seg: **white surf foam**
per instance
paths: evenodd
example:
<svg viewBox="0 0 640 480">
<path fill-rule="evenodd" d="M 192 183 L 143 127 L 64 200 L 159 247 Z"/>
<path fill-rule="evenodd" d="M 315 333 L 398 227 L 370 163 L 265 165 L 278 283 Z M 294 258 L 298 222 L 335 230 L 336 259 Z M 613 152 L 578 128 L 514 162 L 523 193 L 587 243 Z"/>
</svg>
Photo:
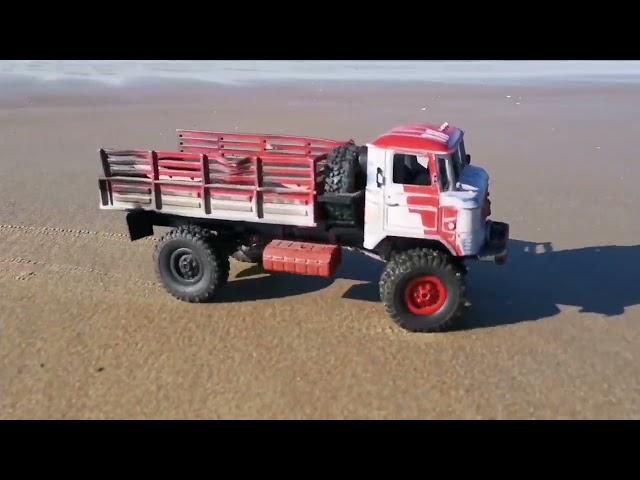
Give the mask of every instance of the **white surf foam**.
<svg viewBox="0 0 640 480">
<path fill-rule="evenodd" d="M 297 61 L 113 61 L 26 60 L 21 61 L 0 61 L 0 80 L 7 82 L 28 79 L 37 81 L 80 80 L 96 81 L 118 86 L 130 82 L 156 79 L 167 80 L 193 80 L 232 84 L 241 84 L 251 82 L 288 80 L 409 81 L 494 84 L 508 83 L 563 82 L 640 82 L 640 62 L 636 61 Z"/>
</svg>

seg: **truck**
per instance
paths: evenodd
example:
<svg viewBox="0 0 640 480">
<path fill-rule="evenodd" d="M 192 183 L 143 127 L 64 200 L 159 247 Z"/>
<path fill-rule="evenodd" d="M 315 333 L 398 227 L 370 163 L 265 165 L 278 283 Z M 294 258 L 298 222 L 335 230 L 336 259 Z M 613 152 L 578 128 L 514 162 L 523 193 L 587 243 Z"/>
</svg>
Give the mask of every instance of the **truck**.
<svg viewBox="0 0 640 480">
<path fill-rule="evenodd" d="M 456 328 L 469 304 L 465 297 L 466 262 L 476 260 L 505 264 L 508 254 L 509 224 L 490 220 L 489 175 L 483 168 L 472 164 L 464 145 L 465 131 L 447 123 L 440 124 L 411 124 L 395 127 L 363 146 L 354 141 L 271 134 L 252 134 L 194 130 L 177 130 L 177 151 L 99 149 L 102 171 L 99 181 L 100 209 L 124 211 L 131 241 L 154 235 L 154 227 L 170 227 L 169 231 L 158 240 L 153 256 L 158 280 L 171 295 L 185 302 L 214 302 L 218 292 L 228 281 L 231 257 L 241 262 L 260 263 L 266 272 L 334 277 L 345 249 L 365 254 L 385 263 L 379 281 L 379 296 L 389 317 L 402 328 L 414 332 L 435 332 Z"/>
</svg>

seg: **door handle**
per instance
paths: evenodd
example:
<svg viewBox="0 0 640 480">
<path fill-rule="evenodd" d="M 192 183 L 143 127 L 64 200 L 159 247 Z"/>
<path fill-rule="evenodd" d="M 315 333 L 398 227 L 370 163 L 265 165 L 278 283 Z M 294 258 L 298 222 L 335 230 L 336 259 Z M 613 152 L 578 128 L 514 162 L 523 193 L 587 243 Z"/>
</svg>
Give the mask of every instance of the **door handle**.
<svg viewBox="0 0 640 480">
<path fill-rule="evenodd" d="M 399 203 L 393 203 L 389 202 L 388 201 L 387 206 L 399 206 Z"/>
</svg>

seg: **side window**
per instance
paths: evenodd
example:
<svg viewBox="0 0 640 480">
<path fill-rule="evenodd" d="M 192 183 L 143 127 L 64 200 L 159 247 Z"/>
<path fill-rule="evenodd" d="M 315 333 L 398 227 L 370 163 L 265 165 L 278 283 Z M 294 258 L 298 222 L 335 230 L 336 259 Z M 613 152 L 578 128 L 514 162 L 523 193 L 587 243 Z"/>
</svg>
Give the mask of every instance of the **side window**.
<svg viewBox="0 0 640 480">
<path fill-rule="evenodd" d="M 428 168 L 424 166 L 418 161 L 418 157 L 415 155 L 395 153 L 393 161 L 393 182 L 397 184 L 414 185 L 419 185 L 426 186 L 431 185 L 431 180 Z"/>
<path fill-rule="evenodd" d="M 438 172 L 438 176 L 440 183 L 440 187 L 442 191 L 448 191 L 450 186 L 449 179 L 447 172 L 446 165 L 446 157 L 437 156 Z"/>
</svg>

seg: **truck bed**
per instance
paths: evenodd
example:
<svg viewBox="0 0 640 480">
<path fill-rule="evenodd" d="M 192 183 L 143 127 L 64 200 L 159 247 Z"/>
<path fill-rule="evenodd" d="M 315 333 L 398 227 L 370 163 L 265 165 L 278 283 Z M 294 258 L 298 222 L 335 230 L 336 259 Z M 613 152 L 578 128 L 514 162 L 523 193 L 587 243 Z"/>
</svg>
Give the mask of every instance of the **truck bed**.
<svg viewBox="0 0 640 480">
<path fill-rule="evenodd" d="M 132 150 L 100 149 L 103 174 L 99 180 L 101 210 L 146 210 L 191 217 L 245 221 L 304 226 L 316 226 L 316 196 L 322 189 L 324 163 L 330 151 L 346 142 L 306 137 L 244 134 L 188 130 L 178 130 L 178 151 Z"/>
</svg>

